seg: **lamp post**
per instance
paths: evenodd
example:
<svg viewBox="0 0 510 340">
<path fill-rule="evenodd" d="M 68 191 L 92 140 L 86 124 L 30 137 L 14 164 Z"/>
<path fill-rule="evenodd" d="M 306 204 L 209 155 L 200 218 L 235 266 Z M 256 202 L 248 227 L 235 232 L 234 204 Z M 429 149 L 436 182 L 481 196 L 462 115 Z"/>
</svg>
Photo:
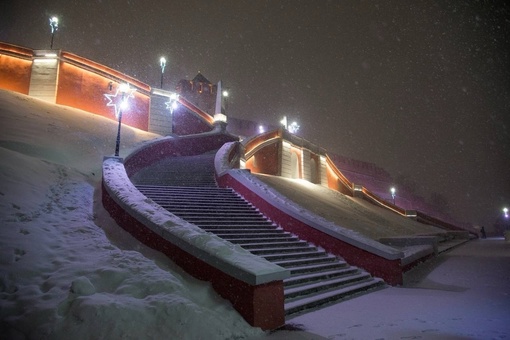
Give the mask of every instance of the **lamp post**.
<svg viewBox="0 0 510 340">
<path fill-rule="evenodd" d="M 119 86 L 115 94 L 104 94 L 109 101 L 106 105 L 114 107 L 115 113 L 118 119 L 118 127 L 117 132 L 115 152 L 115 156 L 118 157 L 119 155 L 120 144 L 120 140 L 121 124 L 123 111 L 128 108 L 128 99 L 135 96 L 133 94 L 135 89 L 130 88 L 129 84 L 125 83 Z M 119 101 L 117 98 L 120 92 L 121 96 Z"/>
<path fill-rule="evenodd" d="M 390 190 L 393 201 L 393 205 L 395 205 L 396 190 L 395 187 L 391 187 Z"/>
<path fill-rule="evenodd" d="M 50 49 L 53 49 L 53 44 L 55 32 L 58 30 L 58 18 L 55 16 L 54 16 L 49 19 L 51 30 L 51 38 Z"/>
<path fill-rule="evenodd" d="M 163 85 L 164 69 L 165 71 L 166 63 L 166 59 L 165 57 L 161 57 L 160 59 L 161 75 L 161 82 L 160 87 L 162 90 Z"/>
<path fill-rule="evenodd" d="M 288 131 L 293 134 L 295 134 L 299 131 L 300 125 L 295 121 L 293 121 L 288 127 Z"/>
</svg>

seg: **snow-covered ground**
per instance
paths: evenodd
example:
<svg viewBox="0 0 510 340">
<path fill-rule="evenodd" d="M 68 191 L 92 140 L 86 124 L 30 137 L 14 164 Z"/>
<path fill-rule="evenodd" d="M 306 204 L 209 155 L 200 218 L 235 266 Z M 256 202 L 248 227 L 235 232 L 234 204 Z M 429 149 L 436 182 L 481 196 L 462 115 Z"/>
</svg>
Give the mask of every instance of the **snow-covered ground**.
<svg viewBox="0 0 510 340">
<path fill-rule="evenodd" d="M 208 283 L 195 280 L 162 255 L 140 244 L 116 225 L 101 206 L 100 197 L 101 164 L 103 156 L 113 154 L 116 130 L 116 122 L 77 110 L 53 105 L 22 95 L 0 90 L 0 213 L 0 339 L 7 339 L 354 339 L 510 339 L 510 244 L 501 239 L 477 240 L 441 256 L 431 265 L 421 266 L 407 278 L 412 288 L 390 288 L 290 319 L 287 329 L 269 334 L 249 326 L 228 302 L 219 297 Z M 121 144 L 121 157 L 138 144 L 158 136 L 123 126 Z"/>
</svg>

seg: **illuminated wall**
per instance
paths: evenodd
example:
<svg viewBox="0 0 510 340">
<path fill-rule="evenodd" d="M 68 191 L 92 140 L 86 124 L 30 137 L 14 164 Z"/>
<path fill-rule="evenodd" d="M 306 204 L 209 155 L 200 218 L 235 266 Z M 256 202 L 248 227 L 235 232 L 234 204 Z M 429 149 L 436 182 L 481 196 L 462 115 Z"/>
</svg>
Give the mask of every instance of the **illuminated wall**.
<svg viewBox="0 0 510 340">
<path fill-rule="evenodd" d="M 304 179 L 317 184 L 327 186 L 326 175 L 326 166 L 321 163 L 321 155 L 308 149 L 294 144 L 283 137 L 281 132 L 275 131 L 254 137 L 245 145 L 247 157 L 245 164 L 245 168 L 249 169 L 254 173 L 259 173 L 280 176 L 289 178 Z"/>
<path fill-rule="evenodd" d="M 0 43 L 0 88 L 25 94 L 28 94 L 29 90 L 31 73 L 33 52 L 30 50 L 17 46 Z"/>
<path fill-rule="evenodd" d="M 109 101 L 104 94 L 115 94 L 120 84 L 127 83 L 136 90 L 133 98 L 129 98 L 129 108 L 123 111 L 122 123 L 146 131 L 167 134 L 174 133 L 180 135 L 194 134 L 212 131 L 214 124 L 213 117 L 205 111 L 214 106 L 216 86 L 211 84 L 200 74 L 191 82 L 189 94 L 197 95 L 205 101 L 195 104 L 183 99 L 181 103 L 184 107 L 175 115 L 171 116 L 172 122 L 165 121 L 163 126 L 157 126 L 157 122 L 151 122 L 151 87 L 133 78 L 108 67 L 71 53 L 58 50 L 34 50 L 0 42 L 0 88 L 29 95 L 55 103 L 76 108 L 106 117 L 113 120 L 117 120 L 113 106 L 106 106 Z M 55 61 L 54 73 L 53 77 L 45 76 L 48 71 L 40 66 Z M 49 88 L 53 89 L 51 93 L 42 93 L 41 91 Z M 161 113 L 156 116 L 156 121 L 161 121 Z M 199 108 L 201 103 L 205 105 L 204 110 Z M 34 59 L 39 63 L 34 69 Z"/>
<path fill-rule="evenodd" d="M 281 143 L 276 142 L 262 148 L 246 161 L 245 167 L 250 170 L 254 173 L 259 173 L 271 175 L 279 175 L 279 155 L 281 147 Z"/>
<path fill-rule="evenodd" d="M 132 88 L 137 89 L 134 93 L 134 98 L 129 99 L 129 108 L 123 112 L 122 123 L 143 130 L 148 131 L 149 123 L 150 99 L 150 87 L 118 72 L 104 66 L 66 52 L 62 52 L 62 57 L 60 63 L 59 77 L 57 90 L 56 103 L 77 108 L 115 120 L 116 118 L 113 106 L 106 106 L 108 100 L 103 94 L 115 94 L 120 83 L 129 83 Z"/>
</svg>

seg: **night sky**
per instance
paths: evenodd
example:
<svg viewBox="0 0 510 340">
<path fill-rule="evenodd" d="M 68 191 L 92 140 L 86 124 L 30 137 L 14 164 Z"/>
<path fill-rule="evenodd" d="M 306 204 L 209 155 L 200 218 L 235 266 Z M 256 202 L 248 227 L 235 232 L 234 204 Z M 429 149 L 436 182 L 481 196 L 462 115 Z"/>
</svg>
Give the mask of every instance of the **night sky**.
<svg viewBox="0 0 510 340">
<path fill-rule="evenodd" d="M 288 0 L 284 1 L 232 0 L 228 1 L 200 0 L 169 1 L 101 0 L 78 1 L 68 0 L 6 0 L 0 6 L 0 41 L 38 49 L 48 49 L 50 44 L 49 16 L 58 15 L 61 27 L 55 36 L 54 48 L 66 50 L 109 66 L 158 88 L 160 80 L 159 58 L 164 55 L 168 61 L 164 77 L 164 89 L 172 90 L 179 79 L 192 79 L 199 71 L 213 83 L 221 80 L 230 93 L 227 115 L 276 125 L 284 115 L 300 124 L 301 128 L 298 134 L 334 153 L 377 164 L 396 178 L 404 178 L 416 184 L 419 193 L 426 198 L 433 192 L 445 195 L 455 217 L 473 224 L 491 226 L 501 214 L 502 206 L 510 206 L 510 57 L 510 5 L 504 1 L 449 1 L 443 0 L 403 1 Z"/>
</svg>

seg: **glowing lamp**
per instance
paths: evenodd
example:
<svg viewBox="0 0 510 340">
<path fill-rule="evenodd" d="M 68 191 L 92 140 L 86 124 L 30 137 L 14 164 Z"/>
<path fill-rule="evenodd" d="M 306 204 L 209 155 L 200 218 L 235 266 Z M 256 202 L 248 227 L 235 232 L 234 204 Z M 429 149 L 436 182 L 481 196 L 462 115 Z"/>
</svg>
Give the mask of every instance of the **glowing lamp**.
<svg viewBox="0 0 510 340">
<path fill-rule="evenodd" d="M 57 17 L 55 16 L 54 16 L 49 19 L 49 21 L 51 29 L 51 38 L 50 49 L 53 49 L 53 45 L 54 37 L 55 34 L 58 29 L 58 25 L 59 21 Z"/>
<path fill-rule="evenodd" d="M 128 98 L 134 98 L 134 93 L 136 90 L 131 88 L 128 83 L 124 83 L 119 85 L 115 94 L 103 94 L 108 99 L 107 106 L 112 106 L 118 119 L 118 125 L 116 143 L 115 152 L 115 156 L 119 156 L 120 140 L 121 123 L 123 110 L 126 110 L 128 107 Z M 119 99 L 119 93 L 122 94 Z"/>
<path fill-rule="evenodd" d="M 297 122 L 295 122 L 295 121 L 291 123 L 288 127 L 288 131 L 294 134 L 297 133 L 300 127 Z"/>
<path fill-rule="evenodd" d="M 504 207 L 506 208 L 503 208 L 504 217 L 507 218 L 509 217 L 508 212 L 508 208 Z"/>
<path fill-rule="evenodd" d="M 258 129 L 260 134 L 264 133 L 265 131 L 265 130 L 264 126 L 260 125 L 259 125 Z"/>
<path fill-rule="evenodd" d="M 165 57 L 161 57 L 160 60 L 161 73 L 160 88 L 164 87 L 163 86 L 163 82 L 164 72 L 166 65 L 166 59 Z"/>
<path fill-rule="evenodd" d="M 395 187 L 391 187 L 390 190 L 393 201 L 394 206 L 395 204 L 396 191 Z"/>
<path fill-rule="evenodd" d="M 285 129 L 287 129 L 287 118 L 285 115 L 282 120 L 281 119 L 280 124 L 284 126 Z"/>
<path fill-rule="evenodd" d="M 214 121 L 217 122 L 225 122 L 226 124 L 227 120 L 227 116 L 225 114 L 217 113 L 214 116 Z"/>
</svg>

